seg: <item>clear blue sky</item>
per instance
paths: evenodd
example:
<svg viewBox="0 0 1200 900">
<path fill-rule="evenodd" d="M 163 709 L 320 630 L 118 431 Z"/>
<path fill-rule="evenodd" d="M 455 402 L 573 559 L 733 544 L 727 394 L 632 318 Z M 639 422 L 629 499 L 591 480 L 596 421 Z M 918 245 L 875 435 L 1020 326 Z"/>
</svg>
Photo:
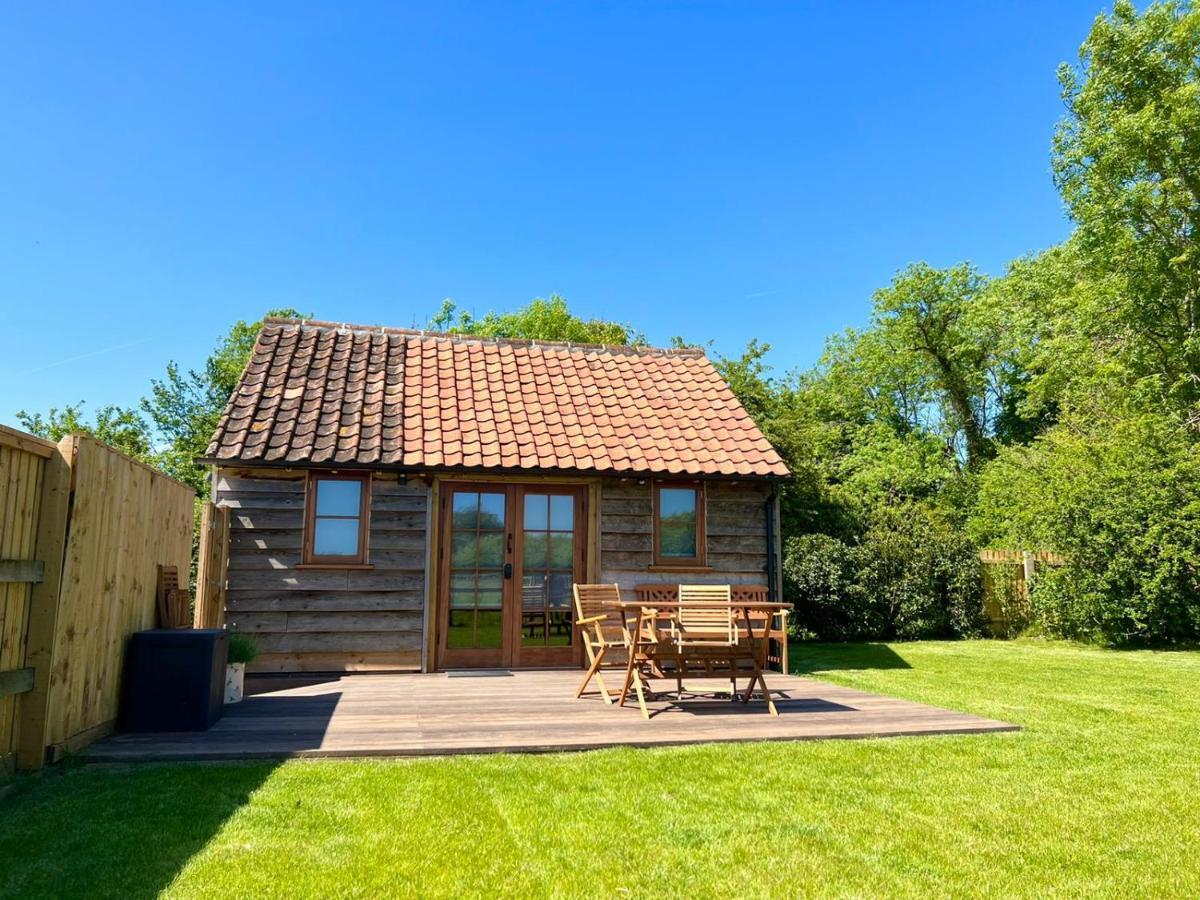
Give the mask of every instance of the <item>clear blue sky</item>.
<svg viewBox="0 0 1200 900">
<path fill-rule="evenodd" d="M 967 258 L 995 273 L 1012 257 L 1050 245 L 1069 232 L 1049 175 L 1050 134 L 1062 111 L 1054 72 L 1059 61 L 1072 60 L 1102 3 L 731 3 L 180 4 L 135 6 L 7 4 L 0 20 L 0 418 L 71 402 L 134 404 L 171 358 L 198 366 L 229 323 L 287 304 L 325 319 L 406 326 L 425 322 L 447 296 L 479 314 L 559 292 L 578 313 L 632 322 L 657 344 L 677 333 L 735 353 L 753 336 L 770 340 L 777 369 L 811 365 L 827 334 L 864 321 L 872 292 L 910 260 L 947 264 Z"/>
</svg>

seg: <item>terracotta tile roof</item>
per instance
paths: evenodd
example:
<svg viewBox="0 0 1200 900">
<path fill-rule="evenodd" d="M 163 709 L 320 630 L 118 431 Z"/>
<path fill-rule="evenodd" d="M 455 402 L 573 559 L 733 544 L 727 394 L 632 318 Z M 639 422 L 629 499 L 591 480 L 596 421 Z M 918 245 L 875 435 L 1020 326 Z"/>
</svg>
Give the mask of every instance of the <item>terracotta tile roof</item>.
<svg viewBox="0 0 1200 900">
<path fill-rule="evenodd" d="M 614 347 L 483 338 L 268 318 L 206 453 L 209 460 L 271 463 L 369 465 L 410 468 L 529 469 L 687 475 L 786 476 L 788 469 L 701 351 Z"/>
</svg>

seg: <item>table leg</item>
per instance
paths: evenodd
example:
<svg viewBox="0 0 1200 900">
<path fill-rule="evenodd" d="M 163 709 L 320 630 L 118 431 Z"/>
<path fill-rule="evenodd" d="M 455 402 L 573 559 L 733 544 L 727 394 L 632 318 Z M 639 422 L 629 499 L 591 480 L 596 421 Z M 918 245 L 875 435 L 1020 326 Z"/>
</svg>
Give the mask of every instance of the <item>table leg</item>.
<svg viewBox="0 0 1200 900">
<path fill-rule="evenodd" d="M 763 635 L 759 648 L 755 650 L 752 625 L 749 613 L 749 607 L 743 609 L 747 630 L 751 643 L 751 650 L 750 659 L 753 667 L 752 674 L 743 702 L 748 703 L 752 696 L 756 682 L 761 686 L 769 713 L 773 716 L 778 716 L 778 712 L 764 678 L 763 673 L 763 666 L 766 660 L 771 621 L 769 615 L 765 623 Z"/>
</svg>

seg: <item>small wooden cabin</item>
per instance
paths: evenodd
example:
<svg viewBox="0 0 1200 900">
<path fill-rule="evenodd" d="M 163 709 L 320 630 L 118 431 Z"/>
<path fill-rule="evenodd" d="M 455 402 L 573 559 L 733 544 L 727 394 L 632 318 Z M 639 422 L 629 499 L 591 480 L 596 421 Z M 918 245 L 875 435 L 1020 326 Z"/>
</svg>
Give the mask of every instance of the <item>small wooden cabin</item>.
<svg viewBox="0 0 1200 900">
<path fill-rule="evenodd" d="M 777 596 L 780 589 L 777 485 L 788 469 L 702 352 L 494 339 L 300 320 L 268 319 L 203 460 L 212 466 L 214 502 L 231 508 L 226 620 L 230 628 L 253 634 L 262 652 L 252 669 L 274 672 L 388 670 L 574 665 L 582 659 L 572 623 L 572 582 L 617 582 L 626 590 L 647 583 L 705 582 L 761 585 Z"/>
</svg>

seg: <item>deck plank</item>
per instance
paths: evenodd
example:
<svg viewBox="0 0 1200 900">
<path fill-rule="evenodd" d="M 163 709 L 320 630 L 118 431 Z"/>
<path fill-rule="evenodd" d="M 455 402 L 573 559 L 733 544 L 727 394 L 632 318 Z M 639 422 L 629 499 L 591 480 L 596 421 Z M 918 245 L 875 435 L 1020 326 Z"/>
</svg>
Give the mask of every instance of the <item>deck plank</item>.
<svg viewBox="0 0 1200 900">
<path fill-rule="evenodd" d="M 781 715 L 772 718 L 758 699 L 745 706 L 713 692 L 726 688 L 719 682 L 686 682 L 682 700 L 668 693 L 651 702 L 652 718 L 644 721 L 634 703 L 624 708 L 604 705 L 596 692 L 574 700 L 578 671 L 520 671 L 504 676 L 452 677 L 442 674 L 368 674 L 250 678 L 251 697 L 233 707 L 208 732 L 146 735 L 118 734 L 90 746 L 82 755 L 89 761 L 205 760 L 335 756 L 362 757 L 448 755 L 465 753 L 566 751 L 618 746 L 662 746 L 714 742 L 838 739 L 1015 731 L 1015 725 L 794 676 L 767 676 Z M 654 683 L 657 690 L 674 691 L 674 680 Z"/>
</svg>

